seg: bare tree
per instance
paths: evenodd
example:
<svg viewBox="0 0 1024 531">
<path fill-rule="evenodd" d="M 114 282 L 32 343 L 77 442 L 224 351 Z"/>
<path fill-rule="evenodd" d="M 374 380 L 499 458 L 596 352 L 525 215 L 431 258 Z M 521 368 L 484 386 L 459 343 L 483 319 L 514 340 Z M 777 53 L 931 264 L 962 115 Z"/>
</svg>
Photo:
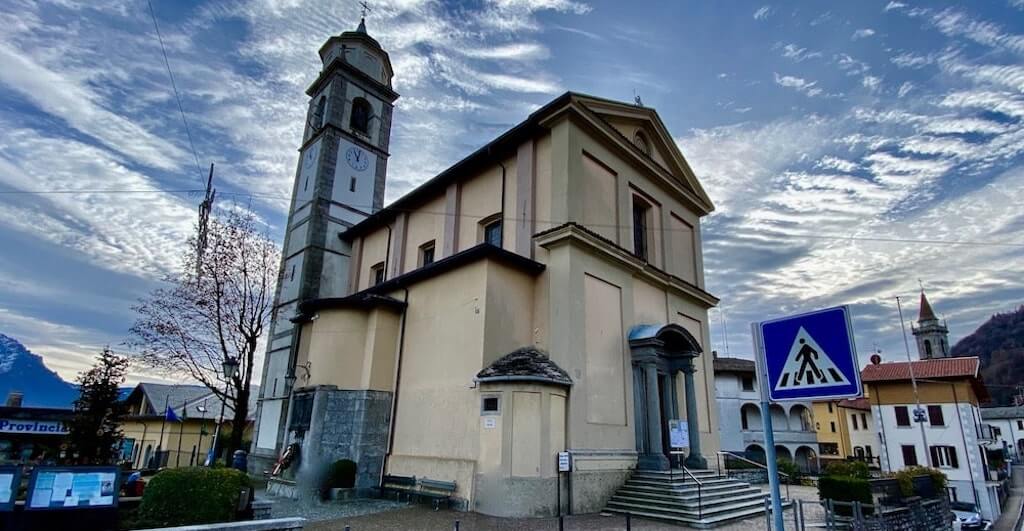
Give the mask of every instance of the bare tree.
<svg viewBox="0 0 1024 531">
<path fill-rule="evenodd" d="M 193 235 L 188 241 L 180 271 L 165 278 L 167 285 L 156 289 L 133 308 L 139 316 L 132 327 L 129 343 L 137 352 L 138 359 L 145 365 L 179 377 L 188 376 L 200 382 L 229 406 L 233 412 L 230 438 L 226 447 L 228 457 L 241 446 L 248 410 L 255 354 L 263 336 L 269 328 L 280 257 L 279 250 L 266 231 L 259 230 L 255 216 L 249 211 L 230 209 L 224 214 L 211 219 L 207 227 L 205 251 L 197 247 L 199 234 Z M 240 363 L 236 375 L 228 381 L 223 373 L 222 364 L 230 356 Z"/>
</svg>

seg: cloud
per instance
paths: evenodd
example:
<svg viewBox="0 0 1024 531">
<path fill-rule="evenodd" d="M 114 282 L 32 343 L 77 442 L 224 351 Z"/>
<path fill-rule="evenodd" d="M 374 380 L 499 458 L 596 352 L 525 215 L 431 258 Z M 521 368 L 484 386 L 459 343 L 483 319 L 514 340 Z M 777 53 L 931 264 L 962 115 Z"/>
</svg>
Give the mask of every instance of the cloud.
<svg viewBox="0 0 1024 531">
<path fill-rule="evenodd" d="M 874 76 L 869 75 L 863 77 L 862 82 L 862 86 L 872 92 L 876 92 L 881 86 L 881 78 Z"/>
<path fill-rule="evenodd" d="M 791 43 L 782 46 L 782 53 L 783 57 L 794 60 L 796 62 L 801 62 L 808 59 L 822 57 L 822 52 L 809 51 L 805 48 L 801 48 Z M 779 43 L 775 46 L 778 47 Z"/>
<path fill-rule="evenodd" d="M 894 10 L 898 10 L 907 7 L 906 3 L 895 1 L 891 1 L 884 7 L 883 11 L 886 12 Z"/>
<path fill-rule="evenodd" d="M 914 88 L 914 84 L 908 81 L 903 83 L 902 83 L 898 89 L 897 94 L 899 98 L 903 98 L 907 94 Z"/>
<path fill-rule="evenodd" d="M 765 5 L 756 10 L 753 14 L 753 18 L 757 20 L 764 20 L 768 18 L 773 12 L 773 8 L 771 6 Z"/>
<path fill-rule="evenodd" d="M 951 8 L 947 8 L 937 12 L 926 9 L 920 9 L 913 13 L 919 16 L 924 16 L 934 27 L 947 36 L 956 37 L 963 37 L 976 43 L 995 48 L 1002 49 L 1019 54 L 1024 54 L 1024 35 L 1009 33 L 997 24 L 988 21 L 978 20 L 961 11 Z"/>
<path fill-rule="evenodd" d="M 920 55 L 909 52 L 903 52 L 890 58 L 890 62 L 901 68 L 910 68 L 914 69 L 935 63 L 935 57 L 931 55 Z"/>
<path fill-rule="evenodd" d="M 876 34 L 874 30 L 870 28 L 864 28 L 862 29 L 858 29 L 851 35 L 851 40 L 857 40 L 870 37 Z"/>
<path fill-rule="evenodd" d="M 850 76 L 858 76 L 863 74 L 870 70 L 870 66 L 866 63 L 856 59 L 847 54 L 844 53 L 833 56 L 833 59 L 841 70 Z"/>
<path fill-rule="evenodd" d="M 774 79 L 775 83 L 781 86 L 793 89 L 797 91 L 805 94 L 810 97 L 818 96 L 823 94 L 823 90 L 817 87 L 817 82 L 808 81 L 802 78 L 786 75 L 780 75 L 774 72 Z"/>
</svg>

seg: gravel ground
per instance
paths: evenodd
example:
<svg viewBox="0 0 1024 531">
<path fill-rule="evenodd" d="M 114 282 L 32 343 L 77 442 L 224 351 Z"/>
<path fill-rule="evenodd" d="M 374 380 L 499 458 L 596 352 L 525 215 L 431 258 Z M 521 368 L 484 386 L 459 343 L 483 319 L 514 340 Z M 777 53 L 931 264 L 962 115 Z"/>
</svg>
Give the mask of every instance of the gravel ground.
<svg viewBox="0 0 1024 531">
<path fill-rule="evenodd" d="M 411 506 L 376 500 L 362 500 L 354 502 L 321 506 L 321 513 L 293 513 L 313 520 L 304 528 L 309 531 L 343 531 L 345 526 L 350 526 L 351 531 L 382 531 L 386 530 L 431 531 L 453 531 L 455 520 L 459 521 L 461 531 L 488 530 L 511 531 L 554 531 L 558 529 L 558 518 L 500 518 L 471 513 L 442 510 L 436 512 L 426 506 Z M 625 529 L 625 519 L 622 515 L 603 516 L 598 513 L 565 517 L 564 530 L 620 531 Z M 823 521 L 823 509 L 817 503 L 817 490 L 813 487 L 790 487 L 791 498 L 813 502 L 805 504 L 804 512 L 807 522 Z M 766 520 L 762 515 L 715 529 L 723 531 L 766 531 Z M 646 531 L 661 531 L 687 529 L 683 527 L 634 517 L 631 529 Z M 792 510 L 786 510 L 785 523 L 787 529 L 795 529 Z M 284 516 L 275 505 L 274 516 Z M 299 505 L 293 502 L 294 509 L 302 509 Z"/>
<path fill-rule="evenodd" d="M 299 516 L 311 521 L 336 521 L 340 519 L 385 512 L 393 512 L 407 507 L 407 504 L 384 500 L 370 499 L 362 499 L 346 502 L 336 502 L 320 503 L 306 500 L 301 501 L 275 497 L 257 496 L 262 501 L 272 501 L 271 514 L 273 518 L 278 518 Z M 334 529 L 334 527 L 325 527 L 321 529 Z M 342 525 L 337 529 L 343 529 Z"/>
</svg>

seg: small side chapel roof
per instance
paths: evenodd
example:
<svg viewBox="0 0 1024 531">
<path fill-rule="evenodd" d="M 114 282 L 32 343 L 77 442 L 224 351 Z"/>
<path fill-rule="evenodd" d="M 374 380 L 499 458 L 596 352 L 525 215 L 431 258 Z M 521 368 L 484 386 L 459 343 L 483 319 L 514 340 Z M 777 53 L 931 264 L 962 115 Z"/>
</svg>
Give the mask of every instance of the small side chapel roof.
<svg viewBox="0 0 1024 531">
<path fill-rule="evenodd" d="M 500 358 L 479 372 L 475 377 L 475 381 L 483 383 L 504 381 L 511 382 L 517 381 L 550 383 L 558 385 L 571 386 L 573 383 L 568 373 L 548 358 L 546 354 L 533 347 L 522 347 Z"/>
</svg>

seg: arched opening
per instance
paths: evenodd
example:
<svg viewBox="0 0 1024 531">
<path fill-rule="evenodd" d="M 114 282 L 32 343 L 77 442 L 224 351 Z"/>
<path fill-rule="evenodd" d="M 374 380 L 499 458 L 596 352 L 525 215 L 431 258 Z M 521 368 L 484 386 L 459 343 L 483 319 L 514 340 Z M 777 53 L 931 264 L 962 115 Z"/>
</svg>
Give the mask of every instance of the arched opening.
<svg viewBox="0 0 1024 531">
<path fill-rule="evenodd" d="M 931 357 L 933 352 L 932 347 L 930 340 L 926 339 L 924 341 L 925 353 L 926 357 L 930 358 Z"/>
<path fill-rule="evenodd" d="M 349 125 L 351 130 L 359 132 L 365 135 L 369 135 L 369 124 L 372 113 L 372 108 L 367 100 L 361 97 L 358 97 L 353 100 L 351 110 L 350 121 Z"/>
<path fill-rule="evenodd" d="M 748 403 L 743 405 L 741 408 L 741 428 L 744 430 L 762 430 L 762 422 L 759 408 L 757 405 Z"/>
<path fill-rule="evenodd" d="M 857 446 L 855 447 L 854 448 L 854 456 L 859 459 L 863 460 L 865 457 L 865 451 L 863 447 Z"/>
<path fill-rule="evenodd" d="M 317 101 L 310 119 L 310 124 L 315 132 L 323 127 L 325 120 L 325 114 L 326 100 L 325 96 L 320 96 Z"/>
<path fill-rule="evenodd" d="M 812 448 L 805 446 L 801 446 L 796 450 L 795 457 L 795 463 L 803 473 L 808 473 L 815 472 L 818 467 L 817 455 Z"/>
<path fill-rule="evenodd" d="M 745 450 L 745 457 L 753 461 L 764 464 L 766 461 L 765 455 L 765 451 L 760 445 L 756 444 L 752 444 L 747 446 Z"/>
<path fill-rule="evenodd" d="M 803 405 L 797 404 L 792 407 L 790 411 L 789 428 L 794 431 L 813 431 L 813 421 L 810 410 Z"/>
<path fill-rule="evenodd" d="M 776 445 L 776 459 L 784 459 L 789 461 L 793 461 L 793 457 L 791 452 L 787 447 L 780 445 Z"/>
<path fill-rule="evenodd" d="M 789 429 L 788 419 L 784 408 L 776 404 L 772 404 L 769 408 L 773 427 L 773 431 L 784 431 Z"/>
<path fill-rule="evenodd" d="M 650 155 L 650 148 L 649 143 L 646 137 L 642 131 L 638 130 L 634 135 L 633 142 L 645 155 Z"/>
</svg>

